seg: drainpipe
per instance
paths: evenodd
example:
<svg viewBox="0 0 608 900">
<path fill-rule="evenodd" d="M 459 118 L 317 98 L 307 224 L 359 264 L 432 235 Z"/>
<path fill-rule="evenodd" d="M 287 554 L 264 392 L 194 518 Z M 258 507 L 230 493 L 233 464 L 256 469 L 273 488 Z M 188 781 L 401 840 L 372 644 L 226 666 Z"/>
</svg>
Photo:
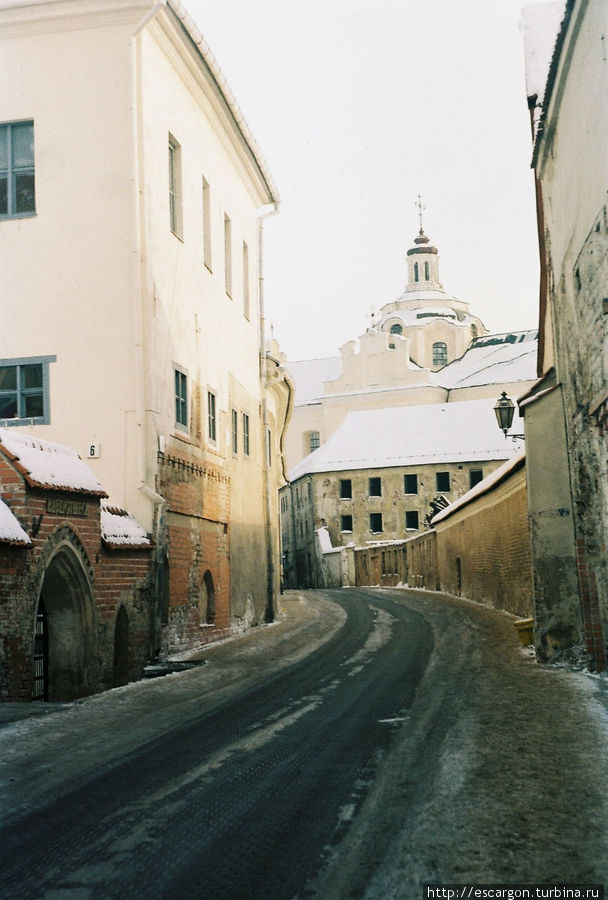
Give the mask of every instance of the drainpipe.
<svg viewBox="0 0 608 900">
<path fill-rule="evenodd" d="M 278 203 L 274 202 L 270 210 L 260 212 L 257 225 L 259 329 L 259 375 L 262 392 L 262 445 L 263 471 L 264 517 L 267 574 L 266 581 L 266 609 L 265 618 L 267 622 L 273 622 L 275 617 L 274 602 L 274 579 L 275 571 L 272 532 L 272 503 L 270 489 L 270 477 L 269 454 L 267 445 L 268 417 L 266 394 L 268 387 L 266 368 L 265 341 L 264 284 L 263 253 L 263 235 L 264 219 L 279 212 Z"/>
</svg>

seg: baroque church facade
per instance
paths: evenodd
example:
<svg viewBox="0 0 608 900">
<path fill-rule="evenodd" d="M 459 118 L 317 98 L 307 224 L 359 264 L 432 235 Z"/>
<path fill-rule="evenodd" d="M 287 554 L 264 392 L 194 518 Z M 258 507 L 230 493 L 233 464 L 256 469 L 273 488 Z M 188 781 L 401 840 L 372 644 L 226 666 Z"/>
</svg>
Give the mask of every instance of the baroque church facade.
<svg viewBox="0 0 608 900">
<path fill-rule="evenodd" d="M 295 402 L 286 433 L 285 452 L 289 482 L 280 491 L 283 579 L 288 587 L 324 585 L 323 562 L 335 548 L 399 541 L 425 530 L 433 511 L 454 501 L 512 456 L 519 447 L 498 430 L 492 406 L 503 391 L 517 398 L 535 382 L 537 331 L 525 331 L 491 334 L 469 305 L 444 289 L 439 276 L 439 252 L 425 233 L 421 221 L 419 231 L 406 255 L 407 279 L 401 296 L 382 305 L 364 334 L 341 347 L 340 356 L 291 362 L 282 359 L 295 385 Z M 352 574 L 345 573 L 341 583 L 348 583 Z"/>
</svg>

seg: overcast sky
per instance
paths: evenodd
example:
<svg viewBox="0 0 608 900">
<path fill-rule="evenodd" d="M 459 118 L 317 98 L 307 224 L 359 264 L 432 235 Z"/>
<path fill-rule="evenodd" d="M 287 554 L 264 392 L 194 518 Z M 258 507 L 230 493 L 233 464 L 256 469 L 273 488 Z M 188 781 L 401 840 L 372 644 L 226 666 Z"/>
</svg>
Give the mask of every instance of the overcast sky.
<svg viewBox="0 0 608 900">
<path fill-rule="evenodd" d="M 467 301 L 491 331 L 532 328 L 537 324 L 538 254 L 535 225 L 530 132 L 525 92 L 523 42 L 519 27 L 522 0 L 183 0 L 221 67 L 270 168 L 281 197 L 281 212 L 265 225 L 266 316 L 289 360 L 338 354 L 339 346 L 366 330 L 370 308 L 397 298 L 405 283 L 405 254 L 418 230 L 416 197 L 423 194 L 425 231 L 440 251 L 440 277 L 445 289 Z"/>
</svg>

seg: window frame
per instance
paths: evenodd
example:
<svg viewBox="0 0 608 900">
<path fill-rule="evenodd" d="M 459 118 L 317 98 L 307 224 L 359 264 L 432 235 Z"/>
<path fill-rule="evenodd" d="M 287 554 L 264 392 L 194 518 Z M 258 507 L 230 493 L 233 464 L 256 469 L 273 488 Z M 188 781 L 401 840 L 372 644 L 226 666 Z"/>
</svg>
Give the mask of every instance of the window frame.
<svg viewBox="0 0 608 900">
<path fill-rule="evenodd" d="M 212 390 L 208 389 L 207 392 L 207 436 L 209 441 L 215 445 L 217 442 L 217 395 Z"/>
<path fill-rule="evenodd" d="M 246 457 L 250 457 L 250 418 L 248 413 L 242 412 L 242 423 L 243 445 L 243 451 Z"/>
<path fill-rule="evenodd" d="M 470 469 L 469 472 L 469 489 L 474 487 L 483 480 L 483 469 Z"/>
<path fill-rule="evenodd" d="M 439 471 L 435 473 L 436 477 L 436 491 L 443 493 L 447 493 L 451 492 L 451 475 L 449 471 Z M 439 481 L 440 483 L 440 476 L 444 476 L 448 478 L 447 479 L 448 487 L 441 487 Z"/>
<path fill-rule="evenodd" d="M 0 427 L 10 427 L 30 425 L 50 424 L 51 417 L 50 412 L 50 387 L 49 364 L 58 360 L 54 354 L 49 356 L 32 357 L 10 358 L 0 360 L 0 369 L 9 368 L 17 368 L 15 390 L 9 389 L 0 391 L 0 397 L 12 394 L 16 395 L 18 413 L 23 410 L 23 397 L 32 396 L 34 389 L 29 389 L 21 386 L 22 379 L 20 370 L 26 366 L 41 365 L 42 384 L 40 390 L 36 392 L 42 394 L 42 416 L 18 416 L 10 418 L 0 418 Z"/>
<path fill-rule="evenodd" d="M 382 498 L 382 480 L 381 476 L 373 476 L 368 478 L 368 498 Z M 376 488 L 376 483 L 377 481 L 378 492 L 372 492 L 373 487 Z M 374 484 L 372 487 L 372 482 Z"/>
<path fill-rule="evenodd" d="M 418 473 L 404 473 L 404 495 L 410 496 L 417 495 L 419 491 Z M 415 490 L 408 490 L 408 479 L 415 479 Z"/>
<path fill-rule="evenodd" d="M 170 132 L 168 138 L 168 176 L 169 212 L 170 230 L 179 240 L 183 241 L 183 204 L 182 181 L 182 146 Z"/>
<path fill-rule="evenodd" d="M 250 322 L 251 314 L 250 268 L 249 259 L 249 247 L 246 241 L 243 239 L 242 246 L 242 267 L 243 289 L 243 313 L 245 318 Z"/>
<path fill-rule="evenodd" d="M 320 432 L 313 430 L 308 433 L 308 438 L 309 452 L 311 453 L 316 451 L 320 446 Z M 313 446 L 313 443 L 316 443 L 316 446 Z"/>
<path fill-rule="evenodd" d="M 352 479 L 339 479 L 339 495 L 341 500 L 352 500 Z M 348 493 L 343 493 L 346 489 L 345 485 L 348 485 Z"/>
<path fill-rule="evenodd" d="M 369 527 L 370 533 L 375 534 L 379 534 L 383 533 L 383 523 L 382 512 L 373 512 L 369 514 Z M 377 522 L 379 519 L 380 528 L 375 530 L 371 521 L 375 519 Z"/>
<path fill-rule="evenodd" d="M 418 510 L 405 510 L 405 531 L 414 530 L 418 531 L 420 519 Z M 408 517 L 412 517 L 415 516 L 415 520 L 416 524 L 408 524 Z"/>
<path fill-rule="evenodd" d="M 443 341 L 435 341 L 432 346 L 432 361 L 433 367 L 442 367 L 448 364 L 448 350 L 447 343 Z M 440 352 L 441 354 L 441 358 L 439 358 Z"/>
<path fill-rule="evenodd" d="M 234 456 L 238 455 L 238 413 L 236 409 L 232 408 L 231 411 L 231 430 L 232 452 Z"/>
<path fill-rule="evenodd" d="M 174 417 L 176 429 L 189 434 L 190 426 L 188 371 L 175 363 L 173 366 L 174 376 L 173 382 L 174 386 Z M 185 422 L 179 415 L 181 409 Z M 181 386 L 185 389 L 182 393 L 179 389 Z"/>
<path fill-rule="evenodd" d="M 210 186 L 205 177 L 202 175 L 202 200 L 203 222 L 203 262 L 209 272 L 213 272 L 212 263 L 212 245 L 211 222 L 211 191 Z"/>
<path fill-rule="evenodd" d="M 351 533 L 352 535 L 353 529 L 353 514 L 341 514 L 340 519 L 340 527 L 341 533 Z M 345 527 L 345 520 L 350 520 L 350 527 Z"/>
<path fill-rule="evenodd" d="M 2 137 L 2 132 L 6 130 L 7 168 L 0 171 L 6 178 L 6 201 L 7 207 L 6 212 L 0 211 L 0 220 L 18 219 L 34 217 L 37 213 L 36 208 L 35 148 L 34 131 L 34 119 L 25 119 L 0 123 L 0 141 Z M 32 165 L 22 166 L 16 166 L 13 157 L 13 129 L 23 126 L 31 126 L 32 144 Z M 33 179 L 33 209 L 20 211 L 16 209 L 17 201 L 17 195 L 16 180 L 19 175 L 31 175 Z"/>
<path fill-rule="evenodd" d="M 225 292 L 230 299 L 232 299 L 233 284 L 232 273 L 232 224 L 230 216 L 224 211 L 224 278 Z"/>
</svg>

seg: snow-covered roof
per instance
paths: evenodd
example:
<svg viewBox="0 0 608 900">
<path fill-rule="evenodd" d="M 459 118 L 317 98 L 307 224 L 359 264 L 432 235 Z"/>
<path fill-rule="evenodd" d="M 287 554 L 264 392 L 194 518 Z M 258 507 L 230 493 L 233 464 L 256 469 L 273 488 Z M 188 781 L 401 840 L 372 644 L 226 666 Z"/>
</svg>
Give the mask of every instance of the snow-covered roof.
<svg viewBox="0 0 608 900">
<path fill-rule="evenodd" d="M 336 380 L 340 376 L 342 369 L 342 357 L 334 357 L 288 362 L 285 365 L 295 384 L 295 405 L 304 405 L 324 396 L 324 382 Z"/>
<path fill-rule="evenodd" d="M 521 28 L 524 37 L 526 90 L 528 98 L 536 95 L 540 104 L 542 102 L 552 57 L 555 46 L 560 24 L 565 10 L 565 0 L 550 0 L 550 2 L 538 2 L 525 6 L 522 11 Z"/>
<path fill-rule="evenodd" d="M 459 509 L 467 505 L 480 496 L 488 492 L 494 487 L 505 480 L 514 472 L 521 468 L 525 463 L 525 449 L 521 448 L 513 458 L 502 465 L 459 498 L 435 515 L 431 522 L 432 526 L 441 521 L 449 517 Z"/>
<path fill-rule="evenodd" d="M 104 543 L 113 549 L 146 549 L 152 546 L 151 542 L 144 530 L 129 513 L 120 508 L 101 504 L 101 536 Z"/>
<path fill-rule="evenodd" d="M 351 412 L 340 426 L 321 447 L 301 461 L 289 474 L 289 479 L 293 481 L 307 474 L 356 469 L 370 469 L 427 464 L 509 459 L 516 451 L 516 447 L 498 428 L 494 411 L 494 399 L 378 409 Z"/>
<path fill-rule="evenodd" d="M 22 546 L 30 546 L 32 542 L 6 503 L 0 497 L 0 543 L 5 543 Z"/>
<path fill-rule="evenodd" d="M 88 467 L 71 448 L 34 436 L 16 431 L 11 428 L 0 429 L 0 447 L 32 487 L 83 493 L 100 496 L 107 496 L 102 486 Z"/>
<path fill-rule="evenodd" d="M 538 330 L 488 335 L 475 339 L 463 356 L 449 364 L 431 376 L 432 382 L 436 385 L 450 389 L 478 386 L 488 384 L 504 384 L 517 381 L 532 381 L 536 379 L 536 369 L 538 338 Z"/>
</svg>

